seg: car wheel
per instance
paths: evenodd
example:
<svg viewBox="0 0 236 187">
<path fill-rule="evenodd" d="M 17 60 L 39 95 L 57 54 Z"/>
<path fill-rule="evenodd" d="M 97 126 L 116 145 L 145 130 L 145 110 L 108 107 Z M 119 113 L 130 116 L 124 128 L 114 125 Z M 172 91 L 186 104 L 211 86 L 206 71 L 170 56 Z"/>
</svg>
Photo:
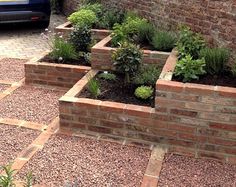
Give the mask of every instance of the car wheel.
<svg viewBox="0 0 236 187">
<path fill-rule="evenodd" d="M 50 23 L 50 21 L 44 21 L 40 22 L 39 24 L 36 24 L 40 27 L 38 28 L 44 28 L 42 29 L 48 28 L 48 27 Z"/>
</svg>

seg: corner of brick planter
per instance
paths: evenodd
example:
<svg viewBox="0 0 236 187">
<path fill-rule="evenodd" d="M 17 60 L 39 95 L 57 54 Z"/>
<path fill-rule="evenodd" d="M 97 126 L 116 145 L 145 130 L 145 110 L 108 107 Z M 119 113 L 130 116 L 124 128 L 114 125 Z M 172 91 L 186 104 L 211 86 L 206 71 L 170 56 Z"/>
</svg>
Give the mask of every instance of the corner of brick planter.
<svg viewBox="0 0 236 187">
<path fill-rule="evenodd" d="M 91 53 L 92 62 L 91 64 L 92 68 L 96 69 L 105 70 L 114 70 L 114 68 L 112 64 L 112 57 L 111 59 L 112 53 L 117 49 L 115 48 L 109 47 L 109 43 L 111 42 L 111 37 L 110 35 L 108 36 L 96 44 L 92 49 L 92 55 Z M 146 64 L 155 64 L 161 66 L 163 66 L 171 53 L 167 52 L 155 51 L 147 50 L 143 50 L 143 55 L 144 53 L 143 59 L 143 63 Z"/>
<path fill-rule="evenodd" d="M 72 25 L 68 20 L 67 22 L 61 25 L 60 25 L 53 30 L 57 33 L 58 33 L 62 34 L 65 38 L 68 38 L 71 33 L 74 29 L 72 26 Z M 110 35 L 111 31 L 110 30 L 102 29 L 91 29 L 93 39 L 97 40 L 99 41 L 103 39 L 109 35 Z"/>
<path fill-rule="evenodd" d="M 51 86 L 63 88 L 70 88 L 88 72 L 91 68 L 86 66 L 82 66 L 63 64 L 50 63 L 46 62 L 41 62 L 42 58 L 49 54 L 49 51 L 43 53 L 38 57 L 34 58 L 25 64 L 25 83 L 28 84 L 37 84 Z"/>
</svg>

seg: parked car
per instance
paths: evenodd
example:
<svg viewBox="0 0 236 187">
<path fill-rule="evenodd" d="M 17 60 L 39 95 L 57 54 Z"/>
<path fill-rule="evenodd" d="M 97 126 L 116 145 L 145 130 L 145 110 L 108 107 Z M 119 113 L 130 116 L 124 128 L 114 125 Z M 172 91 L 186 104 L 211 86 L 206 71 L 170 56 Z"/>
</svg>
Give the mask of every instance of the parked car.
<svg viewBox="0 0 236 187">
<path fill-rule="evenodd" d="M 37 22 L 38 27 L 44 27 L 44 28 L 48 27 L 50 20 L 51 9 L 50 4 L 50 0 L 0 0 L 0 24 L 3 23 L 9 23 L 30 22 Z"/>
</svg>

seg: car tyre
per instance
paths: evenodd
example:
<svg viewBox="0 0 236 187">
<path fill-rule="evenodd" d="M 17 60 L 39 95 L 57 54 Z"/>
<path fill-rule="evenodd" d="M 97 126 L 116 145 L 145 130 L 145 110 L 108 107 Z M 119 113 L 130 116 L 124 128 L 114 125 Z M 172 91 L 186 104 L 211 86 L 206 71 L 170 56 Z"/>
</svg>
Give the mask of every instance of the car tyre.
<svg viewBox="0 0 236 187">
<path fill-rule="evenodd" d="M 39 28 L 40 28 L 44 29 L 49 27 L 50 21 L 43 21 L 38 24 Z"/>
</svg>

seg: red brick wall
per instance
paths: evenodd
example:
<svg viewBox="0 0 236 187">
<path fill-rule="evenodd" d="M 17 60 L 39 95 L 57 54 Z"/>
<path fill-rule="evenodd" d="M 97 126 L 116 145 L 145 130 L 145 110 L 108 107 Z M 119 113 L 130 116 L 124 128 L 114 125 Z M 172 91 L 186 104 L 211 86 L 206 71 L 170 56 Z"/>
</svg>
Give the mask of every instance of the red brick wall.
<svg viewBox="0 0 236 187">
<path fill-rule="evenodd" d="M 177 25 L 182 23 L 190 26 L 196 31 L 200 32 L 205 35 L 208 40 L 218 45 L 223 46 L 229 47 L 235 51 L 236 49 L 236 1 L 234 0 L 169 0 L 170 1 L 162 0 L 155 1 L 153 0 L 100 0 L 105 4 L 109 6 L 116 6 L 127 9 L 136 9 L 139 13 L 155 23 L 155 24 L 159 26 L 170 27 L 174 29 Z M 66 0 L 64 3 L 64 10 L 67 14 L 73 11 L 79 4 L 79 0 Z"/>
</svg>

